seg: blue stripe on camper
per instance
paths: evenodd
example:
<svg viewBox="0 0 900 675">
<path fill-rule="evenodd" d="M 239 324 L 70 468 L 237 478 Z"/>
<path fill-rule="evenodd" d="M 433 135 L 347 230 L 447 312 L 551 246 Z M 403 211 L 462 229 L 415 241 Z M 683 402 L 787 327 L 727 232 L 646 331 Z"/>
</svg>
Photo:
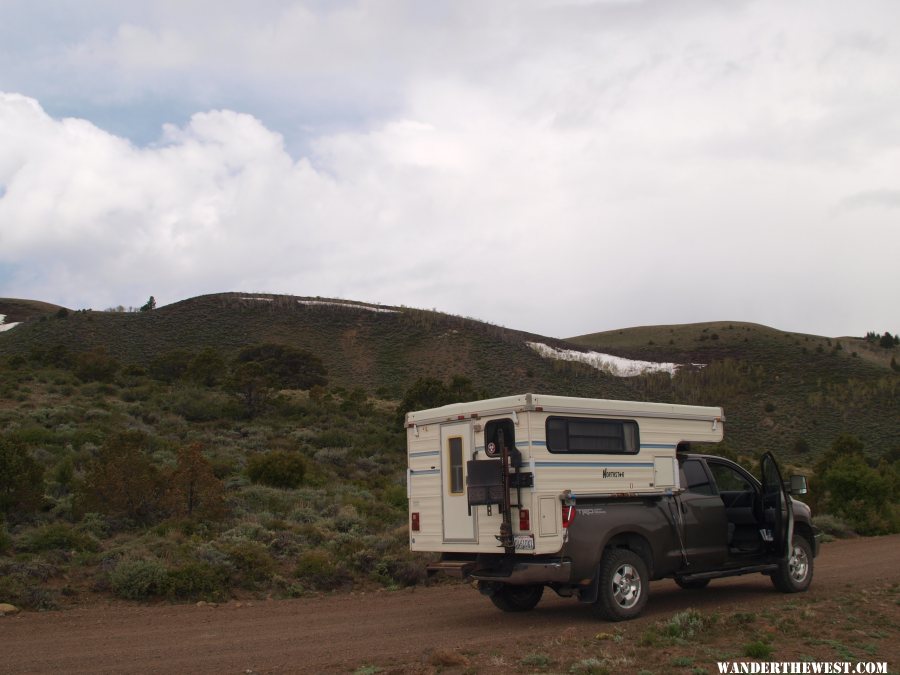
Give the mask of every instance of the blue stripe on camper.
<svg viewBox="0 0 900 675">
<path fill-rule="evenodd" d="M 441 470 L 435 469 L 431 469 L 427 470 L 410 470 L 410 474 L 414 476 L 433 474 L 439 474 Z"/>
<path fill-rule="evenodd" d="M 596 462 L 574 461 L 535 461 L 536 466 L 549 467 L 583 467 L 606 468 L 613 467 L 617 468 L 626 467 L 634 468 L 651 467 L 655 465 L 651 462 Z"/>
<path fill-rule="evenodd" d="M 641 444 L 640 447 L 642 449 L 675 449 L 677 445 L 671 444 Z"/>
<path fill-rule="evenodd" d="M 516 447 L 546 447 L 546 442 L 540 441 L 522 441 L 516 443 Z"/>
<path fill-rule="evenodd" d="M 441 453 L 438 451 L 419 451 L 421 452 L 410 453 L 409 456 L 412 457 L 437 456 Z"/>
</svg>

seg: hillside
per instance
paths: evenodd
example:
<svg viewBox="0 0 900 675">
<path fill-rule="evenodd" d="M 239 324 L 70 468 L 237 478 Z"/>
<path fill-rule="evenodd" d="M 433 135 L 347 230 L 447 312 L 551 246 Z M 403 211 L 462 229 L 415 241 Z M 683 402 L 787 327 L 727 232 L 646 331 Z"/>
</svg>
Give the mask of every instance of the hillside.
<svg viewBox="0 0 900 675">
<path fill-rule="evenodd" d="M 560 364 L 544 359 L 524 344 L 529 340 L 562 345 L 556 340 L 437 312 L 399 307 L 380 307 L 334 300 L 255 294 L 229 293 L 203 296 L 171 304 L 149 312 L 134 313 L 79 311 L 62 318 L 53 317 L 29 322 L 8 332 L 0 342 L 0 355 L 27 354 L 37 346 L 46 349 L 61 345 L 74 352 L 103 348 L 122 362 L 146 366 L 157 356 L 177 350 L 197 352 L 209 346 L 231 357 L 247 345 L 269 342 L 289 345 L 313 352 L 324 361 L 333 386 L 359 387 L 396 399 L 420 376 L 444 378 L 452 374 L 465 375 L 490 396 L 525 391 L 565 391 L 573 395 L 627 398 L 631 390 L 617 378 L 597 374 L 589 368 Z"/>
<path fill-rule="evenodd" d="M 899 376 L 889 365 L 898 348 L 884 349 L 861 338 L 833 338 L 785 332 L 757 324 L 730 322 L 629 328 L 557 340 L 434 311 L 362 304 L 348 301 L 261 294 L 227 293 L 197 297 L 141 313 L 80 311 L 61 316 L 45 313 L 1 335 L 0 357 L 63 348 L 74 353 L 102 349 L 125 364 L 147 367 L 159 356 L 179 351 L 195 353 L 211 347 L 230 359 L 244 346 L 268 342 L 291 345 L 312 352 L 323 360 L 331 386 L 362 389 L 396 401 L 421 376 L 444 380 L 457 374 L 469 378 L 477 391 L 489 396 L 536 391 L 608 398 L 631 398 L 725 406 L 728 422 L 727 445 L 739 453 L 754 454 L 769 448 L 800 464 L 808 464 L 842 433 L 857 435 L 873 455 L 885 454 L 897 445 L 900 434 Z M 664 372 L 621 378 L 582 363 L 569 362 L 540 355 L 527 343 L 540 343 L 558 350 L 596 351 L 631 359 L 697 365 L 678 368 L 674 377 Z M 24 301 L 0 301 L 0 307 L 8 307 Z"/>
<path fill-rule="evenodd" d="M 645 376 L 629 381 L 644 397 L 654 399 L 725 406 L 727 418 L 726 444 L 744 453 L 772 449 L 795 462 L 806 465 L 828 447 L 840 433 L 852 434 L 862 439 L 871 456 L 881 456 L 898 447 L 900 435 L 900 377 L 889 365 L 898 348 L 884 349 L 861 338 L 833 338 L 781 331 L 757 324 L 724 321 L 709 323 L 631 328 L 573 337 L 569 341 L 587 349 L 619 354 L 635 359 L 705 364 L 702 368 L 680 372 L 677 377 Z"/>
<path fill-rule="evenodd" d="M 147 312 L 39 311 L 0 335 L 0 600 L 35 609 L 52 609 L 102 596 L 136 600 L 212 600 L 268 596 L 293 597 L 340 589 L 414 585 L 424 580 L 424 560 L 408 550 L 404 431 L 398 423 L 398 403 L 422 376 L 448 382 L 460 374 L 472 381 L 440 386 L 453 397 L 533 392 L 724 405 L 727 414 L 725 451 L 742 453 L 750 463 L 765 448 L 809 470 L 842 432 L 860 437 L 871 462 L 846 456 L 855 481 L 873 489 L 851 509 L 824 489 L 810 494 L 821 510 L 847 518 L 860 533 L 896 531 L 896 468 L 873 461 L 878 456 L 897 460 L 899 375 L 877 358 L 860 358 L 863 345 L 736 323 L 627 329 L 560 341 L 436 312 L 312 298 L 232 293 L 195 298 Z M 627 359 L 670 362 L 646 365 L 663 370 L 626 378 L 619 375 L 637 366 Z M 277 342 L 286 347 L 252 351 L 260 360 L 247 363 L 245 347 Z M 845 476 L 843 465 L 823 477 L 838 488 Z"/>
<path fill-rule="evenodd" d="M 21 322 L 38 317 L 51 315 L 63 308 L 57 305 L 38 301 L 9 298 L 0 298 L 0 314 L 3 318 L 0 322 L 8 324 Z"/>
</svg>

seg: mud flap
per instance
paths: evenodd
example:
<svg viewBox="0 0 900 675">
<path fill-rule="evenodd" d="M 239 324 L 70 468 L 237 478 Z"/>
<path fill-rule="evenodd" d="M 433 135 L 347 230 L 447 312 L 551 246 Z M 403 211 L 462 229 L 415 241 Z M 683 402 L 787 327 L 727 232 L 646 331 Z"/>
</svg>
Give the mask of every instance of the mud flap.
<svg viewBox="0 0 900 675">
<path fill-rule="evenodd" d="M 600 572 L 600 565 L 598 565 L 591 580 L 585 586 L 583 581 L 578 590 L 578 600 L 583 603 L 592 604 L 596 602 L 599 594 Z"/>
</svg>

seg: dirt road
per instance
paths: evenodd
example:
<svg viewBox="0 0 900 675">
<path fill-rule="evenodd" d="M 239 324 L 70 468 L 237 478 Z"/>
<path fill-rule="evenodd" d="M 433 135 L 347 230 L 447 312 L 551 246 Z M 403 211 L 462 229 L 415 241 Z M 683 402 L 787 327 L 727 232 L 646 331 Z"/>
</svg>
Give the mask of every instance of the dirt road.
<svg viewBox="0 0 900 675">
<path fill-rule="evenodd" d="M 528 644 L 549 640 L 565 631 L 570 635 L 590 637 L 611 626 L 595 620 L 587 607 L 549 592 L 535 611 L 517 615 L 498 612 L 487 599 L 465 585 L 446 586 L 280 601 L 229 602 L 218 606 L 174 605 L 138 606 L 118 603 L 57 612 L 23 614 L 0 618 L 0 672 L 20 673 L 33 672 L 96 673 L 100 672 L 177 673 L 349 672 L 369 663 L 382 668 L 417 669 L 435 649 L 490 653 L 528 648 Z M 900 535 L 888 537 L 840 541 L 824 545 L 816 562 L 815 579 L 808 595 L 824 599 L 835 593 L 846 593 L 851 585 L 900 583 Z M 758 612 L 789 599 L 773 590 L 767 577 L 754 575 L 716 581 L 705 591 L 683 591 L 668 581 L 652 583 L 650 602 L 640 621 L 648 625 L 687 607 Z"/>
</svg>

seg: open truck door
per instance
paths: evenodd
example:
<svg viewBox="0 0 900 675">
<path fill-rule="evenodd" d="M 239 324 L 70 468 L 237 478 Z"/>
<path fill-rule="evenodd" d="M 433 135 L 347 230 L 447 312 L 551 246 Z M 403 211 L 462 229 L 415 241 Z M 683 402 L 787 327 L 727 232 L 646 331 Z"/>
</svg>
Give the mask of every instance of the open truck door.
<svg viewBox="0 0 900 675">
<path fill-rule="evenodd" d="M 766 452 L 761 458 L 762 498 L 762 512 L 761 535 L 772 556 L 781 560 L 788 560 L 791 556 L 791 544 L 793 537 L 793 508 L 783 480 L 774 457 L 770 452 Z"/>
</svg>

